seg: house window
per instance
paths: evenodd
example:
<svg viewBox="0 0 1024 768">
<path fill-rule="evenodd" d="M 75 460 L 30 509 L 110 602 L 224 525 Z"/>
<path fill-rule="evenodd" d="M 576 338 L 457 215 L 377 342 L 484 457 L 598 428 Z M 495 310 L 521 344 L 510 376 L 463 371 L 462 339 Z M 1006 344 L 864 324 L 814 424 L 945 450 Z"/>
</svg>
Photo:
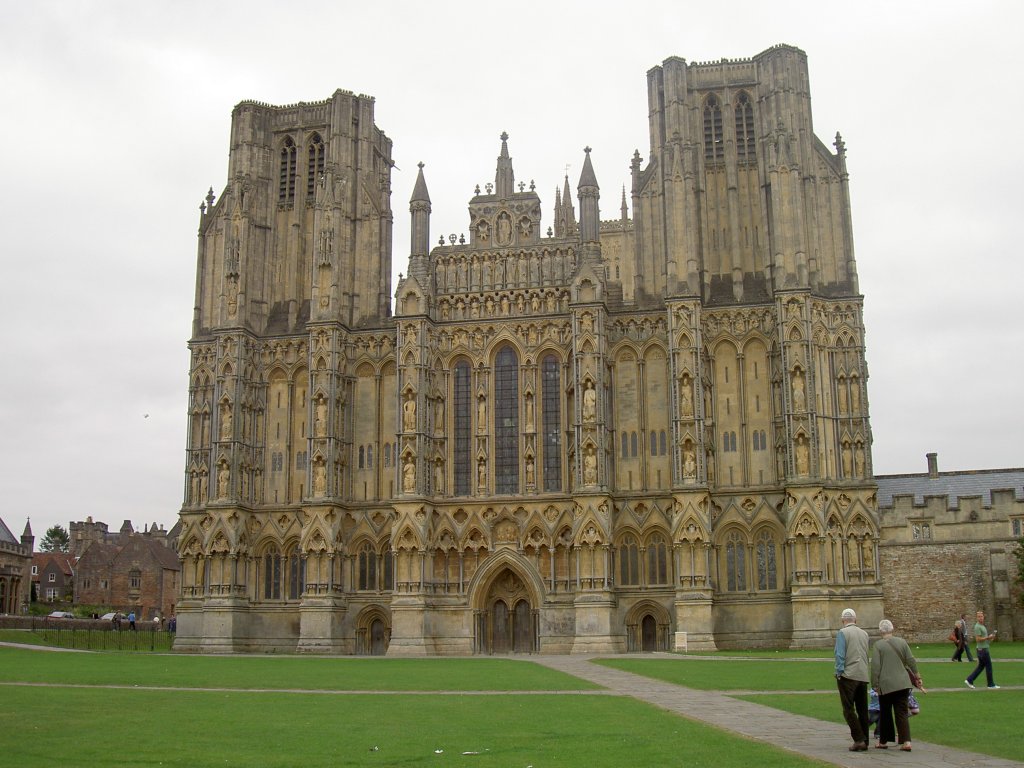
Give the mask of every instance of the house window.
<svg viewBox="0 0 1024 768">
<path fill-rule="evenodd" d="M 32 566 L 31 567 L 31 574 L 34 575 L 38 575 L 38 566 L 34 565 Z"/>
<path fill-rule="evenodd" d="M 472 475 L 471 458 L 471 371 L 468 362 L 460 361 L 455 365 L 453 382 L 454 390 L 454 442 L 453 451 L 454 473 L 454 494 L 459 495 L 468 495 L 471 491 L 471 481 Z"/>
<path fill-rule="evenodd" d="M 104 579 L 100 579 L 100 589 L 104 590 L 108 589 L 108 580 Z"/>
<path fill-rule="evenodd" d="M 56 579 L 56 577 L 55 573 L 51 572 L 48 575 L 48 581 L 51 583 L 55 583 Z"/>
<path fill-rule="evenodd" d="M 129 588 L 135 590 L 140 589 L 141 585 L 141 572 L 137 569 L 133 569 L 129 574 Z"/>
<path fill-rule="evenodd" d="M 497 355 L 495 367 L 494 403 L 495 465 L 495 492 L 501 494 L 510 494 L 519 492 L 519 400 L 518 379 L 519 371 L 517 354 L 510 346 L 506 346 Z"/>
<path fill-rule="evenodd" d="M 53 602 L 57 597 L 57 588 L 47 588 L 46 593 L 46 598 L 48 602 Z"/>
<path fill-rule="evenodd" d="M 1018 518 L 1011 519 L 1012 534 L 1014 538 L 1020 538 L 1024 537 L 1024 519 Z"/>
</svg>

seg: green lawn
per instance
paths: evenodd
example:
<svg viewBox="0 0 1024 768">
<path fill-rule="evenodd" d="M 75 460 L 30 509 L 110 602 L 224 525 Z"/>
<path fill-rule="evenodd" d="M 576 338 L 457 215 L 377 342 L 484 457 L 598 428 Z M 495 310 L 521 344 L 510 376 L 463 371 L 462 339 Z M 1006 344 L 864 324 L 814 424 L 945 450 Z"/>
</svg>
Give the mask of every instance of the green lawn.
<svg viewBox="0 0 1024 768">
<path fill-rule="evenodd" d="M 1020 726 L 1020 713 L 1024 711 L 1024 690 L 972 691 L 964 687 L 962 691 L 935 691 L 925 695 L 917 694 L 922 708 L 921 714 L 912 718 L 910 722 L 912 741 L 921 740 L 1018 761 L 1024 756 L 1024 733 Z M 790 712 L 839 723 L 843 722 L 838 694 L 822 694 L 802 695 L 771 694 L 742 696 L 744 699 Z"/>
</svg>

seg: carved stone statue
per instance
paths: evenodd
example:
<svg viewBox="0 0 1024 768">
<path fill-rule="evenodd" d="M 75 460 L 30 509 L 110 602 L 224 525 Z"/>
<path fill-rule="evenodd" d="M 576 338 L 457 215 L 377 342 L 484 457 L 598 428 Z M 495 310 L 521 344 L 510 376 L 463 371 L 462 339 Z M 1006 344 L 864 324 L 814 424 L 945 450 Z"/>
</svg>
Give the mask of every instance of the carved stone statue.
<svg viewBox="0 0 1024 768">
<path fill-rule="evenodd" d="M 803 377 L 800 371 L 796 370 L 793 375 L 792 383 L 793 397 L 793 407 L 794 411 L 801 412 L 806 409 L 806 398 Z"/>
<path fill-rule="evenodd" d="M 477 432 L 482 434 L 486 432 L 487 427 L 486 416 L 486 400 L 482 397 L 478 400 L 477 413 Z"/>
<path fill-rule="evenodd" d="M 596 392 L 594 389 L 593 382 L 588 381 L 583 396 L 583 421 L 590 423 L 596 421 Z"/>
<path fill-rule="evenodd" d="M 534 461 L 532 457 L 531 457 L 527 459 L 526 466 L 526 485 L 529 487 L 533 487 L 535 480 Z"/>
<path fill-rule="evenodd" d="M 230 468 L 225 464 L 218 470 L 218 499 L 227 499 L 230 480 Z"/>
<path fill-rule="evenodd" d="M 314 495 L 319 496 L 323 496 L 326 491 L 326 467 L 324 461 L 318 461 L 314 463 L 313 471 L 314 489 Z"/>
<path fill-rule="evenodd" d="M 317 397 L 315 408 L 315 433 L 317 437 L 324 437 L 327 433 L 327 405 L 326 400 L 322 394 Z"/>
<path fill-rule="evenodd" d="M 589 446 L 584 457 L 584 485 L 597 485 L 597 460 L 595 450 L 593 446 Z"/>
<path fill-rule="evenodd" d="M 415 431 L 416 423 L 416 402 L 413 394 L 409 393 L 403 405 L 403 431 L 410 432 Z"/>
<path fill-rule="evenodd" d="M 695 479 L 696 475 L 696 468 L 695 455 L 693 451 L 687 448 L 684 454 L 684 478 L 691 480 Z"/>
<path fill-rule="evenodd" d="M 852 473 L 852 450 L 849 443 L 844 443 L 842 447 L 842 463 L 843 475 L 846 477 L 850 477 Z"/>
<path fill-rule="evenodd" d="M 221 439 L 226 440 L 230 439 L 232 435 L 233 417 L 231 406 L 229 402 L 223 402 L 221 408 Z"/>
<path fill-rule="evenodd" d="M 809 448 L 805 437 L 799 437 L 795 447 L 795 452 L 796 470 L 798 475 L 805 476 L 809 473 Z"/>
<path fill-rule="evenodd" d="M 414 459 L 410 456 L 406 458 L 403 467 L 403 493 L 412 493 L 415 491 L 416 479 L 416 473 Z"/>
<path fill-rule="evenodd" d="M 680 409 L 682 417 L 693 417 L 693 405 L 692 386 L 688 377 L 685 376 L 681 384 L 680 401 Z"/>
</svg>

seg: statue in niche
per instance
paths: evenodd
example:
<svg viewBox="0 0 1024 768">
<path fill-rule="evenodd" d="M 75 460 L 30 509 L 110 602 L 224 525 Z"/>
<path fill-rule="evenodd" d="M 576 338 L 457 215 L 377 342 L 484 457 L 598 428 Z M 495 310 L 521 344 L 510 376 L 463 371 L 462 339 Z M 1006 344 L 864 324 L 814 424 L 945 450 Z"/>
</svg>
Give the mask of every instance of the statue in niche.
<svg viewBox="0 0 1024 768">
<path fill-rule="evenodd" d="M 531 222 L 528 218 L 524 217 L 520 221 L 520 235 L 525 238 L 531 234 L 532 228 Z"/>
<path fill-rule="evenodd" d="M 226 464 L 221 466 L 220 470 L 218 472 L 218 499 L 227 499 L 230 480 L 230 470 Z"/>
<path fill-rule="evenodd" d="M 414 396 L 411 392 L 409 392 L 403 405 L 403 431 L 410 432 L 415 431 L 416 425 L 416 404 Z"/>
<path fill-rule="evenodd" d="M 487 221 L 480 221 L 477 228 L 477 237 L 481 244 L 486 245 L 490 236 L 490 227 Z"/>
<path fill-rule="evenodd" d="M 486 488 L 486 465 L 485 461 L 481 459 L 478 463 L 478 487 L 481 491 Z"/>
<path fill-rule="evenodd" d="M 681 415 L 685 417 L 693 417 L 693 407 L 692 386 L 688 377 L 684 377 L 681 384 L 680 403 Z"/>
<path fill-rule="evenodd" d="M 528 428 L 532 424 L 534 419 L 533 398 L 531 393 L 527 393 L 525 399 L 525 421 Z"/>
<path fill-rule="evenodd" d="M 589 446 L 584 457 L 584 485 L 597 485 L 597 460 L 595 450 L 593 446 Z"/>
<path fill-rule="evenodd" d="M 435 433 L 442 434 L 444 431 L 445 409 L 443 397 L 438 397 L 434 402 L 434 421 Z"/>
<path fill-rule="evenodd" d="M 584 422 L 591 423 L 596 420 L 596 392 L 594 388 L 593 382 L 588 380 L 586 386 L 583 396 L 583 418 Z"/>
<path fill-rule="evenodd" d="M 230 402 L 223 402 L 221 408 L 221 439 L 226 440 L 232 438 L 233 416 Z"/>
<path fill-rule="evenodd" d="M 809 448 L 805 438 L 802 435 L 797 441 L 795 451 L 796 470 L 798 475 L 805 476 L 809 474 Z"/>
<path fill-rule="evenodd" d="M 228 290 L 227 303 L 228 313 L 231 318 L 235 317 L 237 313 L 238 303 L 238 278 L 234 275 L 228 278 Z"/>
<path fill-rule="evenodd" d="M 488 296 L 485 301 L 485 305 L 486 313 L 488 317 L 493 317 L 494 313 L 495 306 L 493 298 L 494 297 Z"/>
<path fill-rule="evenodd" d="M 792 381 L 793 401 L 793 407 L 794 411 L 801 412 L 805 410 L 806 406 L 806 398 L 803 377 L 801 371 L 798 369 L 794 372 Z"/>
<path fill-rule="evenodd" d="M 696 469 L 695 454 L 691 449 L 687 448 L 684 453 L 684 478 L 691 481 L 696 478 Z"/>
<path fill-rule="evenodd" d="M 842 446 L 842 463 L 843 475 L 846 477 L 851 477 L 853 467 L 852 464 L 852 450 L 849 443 L 845 442 Z"/>
<path fill-rule="evenodd" d="M 838 397 L 839 413 L 842 414 L 847 413 L 848 401 L 848 395 L 845 380 L 841 379 L 838 382 Z"/>
<path fill-rule="evenodd" d="M 510 303 L 509 299 L 507 295 L 503 295 L 500 300 L 501 314 L 505 316 L 509 314 L 510 307 Z"/>
<path fill-rule="evenodd" d="M 199 473 L 193 472 L 191 475 L 191 501 L 193 504 L 197 503 L 201 500 L 200 493 L 200 480 Z"/>
<path fill-rule="evenodd" d="M 323 496 L 326 491 L 326 466 L 322 460 L 314 463 L 313 471 L 314 489 L 314 495 L 319 496 Z"/>
<path fill-rule="evenodd" d="M 535 480 L 534 461 L 532 457 L 528 457 L 526 464 L 526 484 L 528 488 L 534 486 Z"/>
<path fill-rule="evenodd" d="M 512 233 L 510 216 L 504 212 L 498 217 L 497 224 L 497 235 L 496 240 L 498 245 L 504 246 L 511 243 Z"/>
<path fill-rule="evenodd" d="M 444 492 L 444 467 L 442 461 L 438 460 L 435 464 L 434 481 L 435 493 L 440 494 Z"/>
<path fill-rule="evenodd" d="M 327 433 L 327 405 L 326 400 L 322 394 L 317 397 L 315 408 L 315 434 L 319 437 L 324 437 Z"/>
<path fill-rule="evenodd" d="M 541 310 L 541 304 L 539 296 L 536 294 L 532 294 L 531 299 L 531 308 L 532 312 L 537 313 Z"/>
<path fill-rule="evenodd" d="M 865 475 L 865 453 L 863 444 L 858 442 L 856 446 L 855 457 L 855 462 L 856 476 L 862 479 Z"/>
<path fill-rule="evenodd" d="M 412 456 L 407 456 L 403 465 L 403 493 L 411 493 L 415 492 L 416 476 L 415 464 Z"/>
<path fill-rule="evenodd" d="M 855 413 L 860 413 L 860 389 L 858 380 L 855 378 L 851 380 L 851 390 L 852 412 Z"/>
<path fill-rule="evenodd" d="M 487 427 L 486 414 L 486 399 L 481 396 L 478 401 L 477 412 L 477 432 L 482 434 L 486 432 Z"/>
</svg>

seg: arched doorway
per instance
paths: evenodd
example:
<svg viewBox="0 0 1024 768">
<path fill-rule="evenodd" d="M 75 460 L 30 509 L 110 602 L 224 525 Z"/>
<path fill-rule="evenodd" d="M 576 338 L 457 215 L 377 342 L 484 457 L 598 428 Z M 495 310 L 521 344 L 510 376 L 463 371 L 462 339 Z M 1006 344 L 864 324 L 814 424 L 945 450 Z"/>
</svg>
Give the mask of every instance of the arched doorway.
<svg viewBox="0 0 1024 768">
<path fill-rule="evenodd" d="M 652 652 L 658 650 L 657 620 L 650 614 L 646 614 L 641 621 L 640 629 L 641 631 L 641 650 L 644 652 Z"/>
<path fill-rule="evenodd" d="M 389 616 L 381 606 L 370 606 L 363 610 L 357 619 L 356 632 L 356 655 L 386 655 L 391 635 Z"/>
<path fill-rule="evenodd" d="M 523 580 L 509 568 L 505 568 L 494 579 L 487 593 L 482 612 L 478 612 L 476 626 L 477 642 L 476 646 L 479 652 L 494 654 L 513 653 L 532 653 L 538 650 L 538 614 L 532 607 L 529 593 Z"/>
<path fill-rule="evenodd" d="M 383 620 L 379 618 L 375 618 L 370 625 L 370 655 L 384 655 L 387 650 L 386 628 Z"/>
</svg>

